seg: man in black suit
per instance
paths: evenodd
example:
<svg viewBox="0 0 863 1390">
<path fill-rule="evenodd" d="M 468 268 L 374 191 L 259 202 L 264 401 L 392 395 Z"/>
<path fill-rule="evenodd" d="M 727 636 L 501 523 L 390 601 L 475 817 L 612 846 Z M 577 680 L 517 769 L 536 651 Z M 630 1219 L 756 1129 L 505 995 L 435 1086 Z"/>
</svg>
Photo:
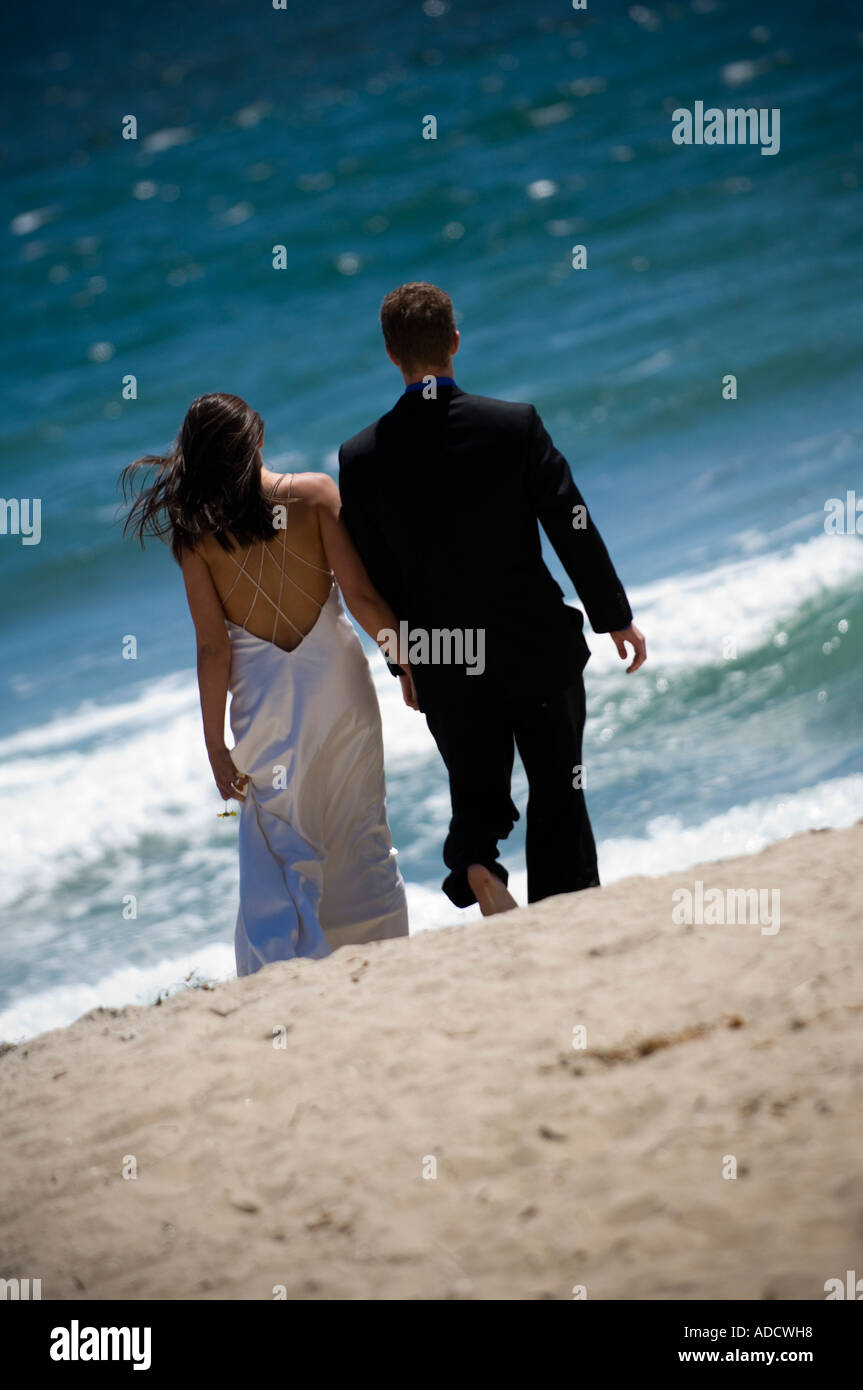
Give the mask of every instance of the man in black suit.
<svg viewBox="0 0 863 1390">
<path fill-rule="evenodd" d="M 389 413 L 342 445 L 339 456 L 343 517 L 373 582 L 394 609 L 409 637 L 415 694 L 449 772 L 453 814 L 443 856 L 449 871 L 443 889 L 459 908 L 479 900 L 484 915 L 515 906 L 497 850 L 519 816 L 509 794 L 515 743 L 529 779 L 526 852 L 529 901 L 599 884 L 595 844 L 584 800 L 582 758 L 585 699 L 582 673 L 589 656 L 580 610 L 568 606 L 542 558 L 539 524 L 543 527 L 586 609 L 595 633 L 610 632 L 622 658 L 632 646 L 631 673 L 645 661 L 645 639 L 633 623 L 630 605 L 565 459 L 554 446 L 534 407 L 467 394 L 454 384 L 452 359 L 460 344 L 450 298 L 434 285 L 414 282 L 390 292 L 382 303 L 381 320 L 387 353 L 404 377 L 406 390 Z"/>
</svg>

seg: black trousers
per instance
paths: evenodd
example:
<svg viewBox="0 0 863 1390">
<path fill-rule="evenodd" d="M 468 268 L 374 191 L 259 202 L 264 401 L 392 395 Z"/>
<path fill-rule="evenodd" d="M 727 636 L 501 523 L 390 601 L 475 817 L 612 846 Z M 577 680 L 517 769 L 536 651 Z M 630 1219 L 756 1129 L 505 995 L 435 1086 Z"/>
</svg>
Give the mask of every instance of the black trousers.
<svg viewBox="0 0 863 1390">
<path fill-rule="evenodd" d="M 470 700 L 426 713 L 427 723 L 448 769 L 453 813 L 442 857 L 450 872 L 442 887 L 455 906 L 466 907 L 476 901 L 467 880 L 466 868 L 475 863 L 485 865 L 506 884 L 509 875 L 498 859 L 498 841 L 507 837 L 519 815 L 510 795 L 514 745 L 518 748 L 528 779 L 526 850 L 529 902 L 599 884 L 596 849 L 581 784 L 582 742 L 585 717 L 584 683 L 581 678 L 568 689 L 534 702 L 503 698 L 493 701 Z"/>
</svg>

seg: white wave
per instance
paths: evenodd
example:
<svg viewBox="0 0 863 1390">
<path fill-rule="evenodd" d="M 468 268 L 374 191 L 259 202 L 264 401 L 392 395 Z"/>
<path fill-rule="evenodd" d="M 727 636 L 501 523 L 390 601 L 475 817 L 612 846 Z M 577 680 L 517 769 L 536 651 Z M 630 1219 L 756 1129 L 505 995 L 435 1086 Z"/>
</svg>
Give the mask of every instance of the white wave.
<svg viewBox="0 0 863 1390">
<path fill-rule="evenodd" d="M 830 780 L 779 798 L 760 798 L 743 806 L 736 806 L 697 825 L 686 826 L 679 817 L 659 817 L 648 824 L 645 836 L 608 838 L 598 843 L 599 874 L 604 885 L 634 876 L 658 877 L 693 865 L 754 854 L 776 842 L 811 830 L 848 828 L 863 819 L 863 775 L 859 774 Z M 479 908 L 455 909 L 441 892 L 428 884 L 407 886 L 412 932 L 479 920 Z M 509 887 L 520 906 L 527 903 L 527 875 L 523 866 L 510 871 Z M 507 860 L 504 845 L 502 859 Z"/>
<path fill-rule="evenodd" d="M 177 674 L 161 678 L 148 684 L 133 698 L 114 704 L 84 703 L 71 713 L 57 716 L 45 724 L 27 729 L 0 741 L 0 779 L 8 762 L 17 755 L 31 753 L 43 754 L 59 749 L 73 749 L 85 741 L 114 734 L 126 736 L 142 723 L 154 726 L 172 718 L 194 705 L 197 699 L 194 682 L 187 674 Z"/>
<path fill-rule="evenodd" d="M 729 638 L 740 656 L 772 641 L 803 604 L 823 593 L 858 585 L 863 577 L 863 537 L 819 535 L 776 552 L 730 561 L 708 571 L 680 574 L 629 591 L 636 622 L 647 638 L 649 666 L 644 673 L 723 664 Z M 382 712 L 387 758 L 393 763 L 434 754 L 434 745 L 423 718 L 403 704 L 399 683 L 382 667 L 373 667 Z M 587 671 L 588 697 L 592 680 L 601 678 L 603 695 L 607 694 L 607 678 L 614 678 L 629 693 L 635 693 L 638 684 L 626 681 L 625 668 L 608 634 L 594 634 L 585 626 L 592 655 Z"/>
<path fill-rule="evenodd" d="M 232 977 L 236 973 L 232 946 L 216 943 L 171 960 L 164 959 L 145 967 L 125 966 L 92 983 L 75 983 L 54 987 L 34 994 L 11 1005 L 0 1014 L 0 1040 L 16 1042 L 46 1031 L 66 1026 L 95 1007 L 116 1008 L 131 1004 L 152 1004 L 161 993 L 182 988 L 185 980 L 192 974 L 203 980 L 216 981 Z"/>
<path fill-rule="evenodd" d="M 175 840 L 193 850 L 212 842 L 215 811 L 221 809 L 205 757 L 194 675 L 192 671 L 146 684 L 133 698 L 117 703 L 87 704 L 46 724 L 0 740 L 0 791 L 4 815 L 4 871 L 0 881 L 0 905 L 49 892 L 55 884 L 113 854 L 132 851 L 147 833 L 168 829 Z M 704 574 L 685 574 L 636 589 L 632 595 L 638 623 L 647 632 L 651 671 L 721 662 L 723 639 L 733 635 L 741 652 L 772 638 L 803 602 L 823 590 L 858 584 L 863 573 L 863 538 L 821 536 L 779 552 L 727 563 Z M 399 685 L 374 652 L 372 668 L 381 703 L 386 755 L 394 786 L 410 777 L 414 797 L 423 802 L 423 769 L 437 767 L 437 753 L 423 717 L 403 704 Z M 608 636 L 592 636 L 593 657 L 588 670 L 588 686 L 594 711 L 613 683 L 632 694 L 652 689 L 641 677 L 627 678 Z"/>
<path fill-rule="evenodd" d="M 738 655 L 756 649 L 771 640 L 804 603 L 823 593 L 859 584 L 863 573 L 863 538 L 854 535 L 832 536 L 822 534 L 782 550 L 728 562 L 707 571 L 679 574 L 635 589 L 629 594 L 637 626 L 646 634 L 650 667 L 696 667 L 722 663 L 725 639 L 733 639 Z M 593 655 L 588 671 L 590 676 L 624 667 L 609 636 L 592 634 L 589 639 Z"/>
<path fill-rule="evenodd" d="M 17 1000 L 0 1013 L 0 1041 L 19 1042 L 40 1033 L 66 1026 L 96 1007 L 119 1008 L 128 1005 L 152 1004 L 160 994 L 181 990 L 189 976 L 206 981 L 219 981 L 235 977 L 235 958 L 232 944 L 222 941 L 209 943 L 193 950 L 143 966 L 125 965 L 92 982 L 81 981 L 50 987 Z M 407 884 L 411 934 L 443 925 L 449 926 L 479 919 L 479 907 L 462 910 L 454 908 L 441 891 L 428 884 Z"/>
<path fill-rule="evenodd" d="M 134 850 L 145 833 L 169 830 L 173 840 L 201 848 L 212 839 L 215 813 L 222 810 L 206 758 L 194 674 L 156 680 L 130 701 L 108 706 L 86 706 L 39 729 L 28 730 L 0 742 L 0 791 L 4 812 L 4 871 L 0 880 L 0 906 L 10 904 L 28 892 L 44 894 L 70 874 L 96 864 L 112 852 Z M 381 698 L 388 763 L 438 756 L 423 717 L 402 703 L 399 683 L 391 677 L 378 655 L 373 666 Z"/>
<path fill-rule="evenodd" d="M 863 775 L 857 774 L 842 778 L 830 779 L 809 788 L 777 798 L 759 798 L 745 805 L 736 806 L 697 825 L 686 826 L 679 817 L 659 817 L 648 824 L 646 836 L 606 838 L 597 845 L 601 881 L 606 885 L 635 876 L 658 877 L 693 865 L 754 854 L 776 842 L 811 830 L 848 828 L 863 819 Z M 481 920 L 478 907 L 456 910 L 440 890 L 429 884 L 408 884 L 411 933 Z M 527 875 L 523 866 L 510 871 L 509 887 L 520 906 L 527 903 Z M 505 845 L 501 858 L 506 861 Z"/>
<path fill-rule="evenodd" d="M 408 707 L 403 700 L 400 683 L 388 670 L 380 658 L 372 655 L 372 670 L 381 710 L 385 755 L 387 764 L 397 765 L 428 757 L 438 757 L 435 743 L 429 731 L 423 714 Z"/>
<path fill-rule="evenodd" d="M 600 875 L 606 884 L 637 875 L 655 877 L 690 866 L 758 852 L 771 843 L 808 830 L 847 827 L 863 818 L 863 774 L 825 782 L 777 800 L 762 798 L 687 828 L 677 817 L 662 817 L 649 824 L 645 837 L 616 837 L 599 844 Z M 0 1039 L 17 1042 L 45 1031 L 65 1026 L 92 1008 L 152 1003 L 161 992 L 179 990 L 190 973 L 203 980 L 223 980 L 234 976 L 233 948 L 221 941 L 145 967 L 123 966 L 100 980 L 53 987 L 17 1001 L 0 1014 Z M 436 884 L 407 883 L 411 933 L 481 921 L 477 906 L 462 910 L 454 908 Z M 526 874 L 522 866 L 510 874 L 510 889 L 520 905 L 526 903 Z"/>
<path fill-rule="evenodd" d="M 736 806 L 696 826 L 685 826 L 679 817 L 662 816 L 649 823 L 645 837 L 618 837 L 604 840 L 598 847 L 601 880 L 606 883 L 637 875 L 657 876 L 701 862 L 709 862 L 756 853 L 770 844 L 807 831 L 826 828 L 847 828 L 863 818 L 863 773 L 829 780 L 779 798 L 760 798 L 746 805 Z"/>
<path fill-rule="evenodd" d="M 63 720 L 56 720 L 46 729 L 45 752 L 31 753 L 30 732 L 5 741 L 11 750 L 0 749 L 0 788 L 5 812 L 5 871 L 0 882 L 0 903 L 8 904 L 30 889 L 43 893 L 69 873 L 99 862 L 107 853 L 134 849 L 144 832 L 169 829 L 173 837 L 201 843 L 212 835 L 213 816 L 221 807 L 205 755 L 193 679 L 179 682 L 174 677 L 156 682 L 135 699 L 106 709 L 79 710 L 67 721 L 68 745 L 63 746 Z M 83 740 L 90 744 L 83 751 L 73 746 Z"/>
<path fill-rule="evenodd" d="M 482 920 L 478 904 L 466 909 L 455 908 L 439 887 L 429 883 L 406 883 L 411 936 L 422 931 L 442 928 Z M 441 863 L 441 880 L 447 871 Z"/>
</svg>

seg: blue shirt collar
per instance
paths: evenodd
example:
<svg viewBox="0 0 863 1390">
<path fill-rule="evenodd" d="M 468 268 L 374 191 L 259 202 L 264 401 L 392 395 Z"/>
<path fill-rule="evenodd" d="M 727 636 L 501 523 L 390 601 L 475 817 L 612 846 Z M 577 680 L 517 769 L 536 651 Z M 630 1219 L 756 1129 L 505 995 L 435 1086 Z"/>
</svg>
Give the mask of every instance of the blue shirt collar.
<svg viewBox="0 0 863 1390">
<path fill-rule="evenodd" d="M 455 386 L 456 384 L 453 378 L 446 376 L 436 376 L 435 379 L 437 386 Z M 413 382 L 405 388 L 404 394 L 417 391 L 424 389 L 426 381 Z"/>
</svg>

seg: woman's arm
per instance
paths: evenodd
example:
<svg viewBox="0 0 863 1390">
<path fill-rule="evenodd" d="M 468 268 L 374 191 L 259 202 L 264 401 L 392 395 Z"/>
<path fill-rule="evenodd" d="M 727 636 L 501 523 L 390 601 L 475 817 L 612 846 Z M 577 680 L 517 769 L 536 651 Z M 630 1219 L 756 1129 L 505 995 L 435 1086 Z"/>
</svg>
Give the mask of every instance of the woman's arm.
<svg viewBox="0 0 863 1390">
<path fill-rule="evenodd" d="M 405 673 L 401 680 L 405 700 L 412 708 L 419 709 L 410 669 L 407 637 L 403 638 L 398 618 L 391 606 L 374 587 L 341 516 L 341 501 L 338 486 L 327 474 L 306 475 L 303 481 L 310 484 L 308 498 L 317 508 L 324 551 L 350 611 L 367 633 L 376 641 L 390 661 L 402 667 Z"/>
<path fill-rule="evenodd" d="M 241 789 L 248 779 L 237 772 L 224 740 L 225 715 L 231 659 L 230 646 L 221 605 L 207 564 L 199 554 L 186 549 L 181 564 L 189 607 L 195 628 L 197 641 L 197 672 L 206 747 L 214 777 L 219 791 L 225 801 L 232 798 L 243 800 L 245 794 Z"/>
</svg>

